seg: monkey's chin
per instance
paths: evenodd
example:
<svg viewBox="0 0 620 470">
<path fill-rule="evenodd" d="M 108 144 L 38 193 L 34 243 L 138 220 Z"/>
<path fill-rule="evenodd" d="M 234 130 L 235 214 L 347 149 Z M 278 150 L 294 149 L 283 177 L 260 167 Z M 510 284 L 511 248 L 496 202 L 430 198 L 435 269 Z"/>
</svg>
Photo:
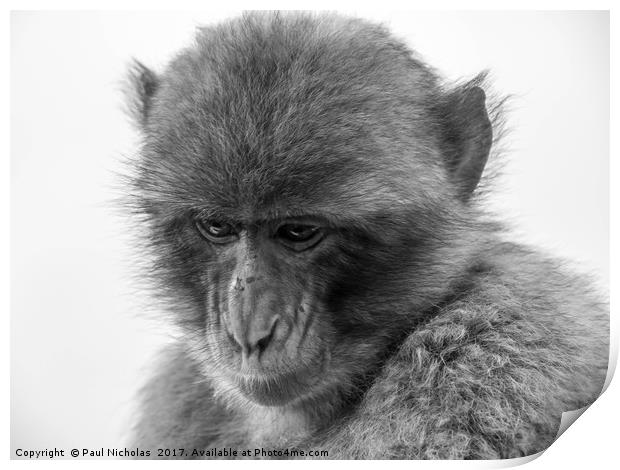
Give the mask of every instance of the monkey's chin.
<svg viewBox="0 0 620 470">
<path fill-rule="evenodd" d="M 320 381 L 317 375 L 311 373 L 307 371 L 303 373 L 290 373 L 275 375 L 239 376 L 236 381 L 238 388 L 247 399 L 260 405 L 273 407 L 290 405 L 303 400 L 308 397 L 316 384 Z"/>
</svg>

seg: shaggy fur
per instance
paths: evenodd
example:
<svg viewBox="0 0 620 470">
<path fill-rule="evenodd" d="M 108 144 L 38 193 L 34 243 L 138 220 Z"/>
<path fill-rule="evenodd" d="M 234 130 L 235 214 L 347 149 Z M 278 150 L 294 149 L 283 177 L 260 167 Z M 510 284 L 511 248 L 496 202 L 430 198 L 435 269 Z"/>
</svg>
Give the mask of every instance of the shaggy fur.
<svg viewBox="0 0 620 470">
<path fill-rule="evenodd" d="M 201 30 L 193 46 L 180 53 L 160 76 L 138 63 L 132 69 L 132 113 L 143 132 L 144 142 L 130 180 L 132 209 L 143 224 L 157 296 L 165 301 L 184 334 L 180 343 L 164 353 L 157 372 L 144 389 L 133 444 L 143 449 L 185 449 L 189 454 L 166 457 L 199 458 L 210 448 L 327 450 L 329 458 L 404 458 L 423 459 L 506 458 L 528 455 L 545 449 L 556 436 L 562 412 L 583 407 L 595 401 L 604 384 L 608 354 L 608 315 L 585 279 L 571 274 L 557 262 L 527 248 L 503 241 L 502 227 L 485 215 L 475 191 L 499 128 L 501 106 L 485 106 L 485 75 L 451 87 L 382 27 L 333 15 L 249 14 L 237 20 Z M 279 373 L 305 370 L 308 374 L 273 383 L 274 403 L 260 404 L 241 392 L 233 377 L 240 360 L 226 340 L 225 329 L 233 303 L 230 282 L 239 278 L 239 258 L 230 258 L 232 250 L 209 246 L 192 225 L 196 218 L 219 218 L 247 228 L 249 234 L 271 221 L 302 217 L 319 219 L 329 234 L 314 250 L 293 255 L 281 250 L 266 288 L 273 308 L 294 312 L 283 327 L 290 336 L 273 347 L 262 364 Z M 263 255 L 249 244 L 243 260 Z M 289 402 L 282 397 L 293 392 L 300 397 Z"/>
</svg>

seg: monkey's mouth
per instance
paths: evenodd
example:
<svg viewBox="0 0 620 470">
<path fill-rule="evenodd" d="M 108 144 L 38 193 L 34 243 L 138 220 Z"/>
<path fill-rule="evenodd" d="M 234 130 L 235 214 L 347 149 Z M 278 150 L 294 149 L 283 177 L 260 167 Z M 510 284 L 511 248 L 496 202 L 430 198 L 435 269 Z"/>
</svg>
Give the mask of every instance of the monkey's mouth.
<svg viewBox="0 0 620 470">
<path fill-rule="evenodd" d="M 298 371 L 274 375 L 237 376 L 236 381 L 240 391 L 249 399 L 263 406 L 282 406 L 290 403 L 295 400 L 299 400 L 310 394 L 312 389 L 321 380 L 316 372 L 306 369 Z"/>
</svg>

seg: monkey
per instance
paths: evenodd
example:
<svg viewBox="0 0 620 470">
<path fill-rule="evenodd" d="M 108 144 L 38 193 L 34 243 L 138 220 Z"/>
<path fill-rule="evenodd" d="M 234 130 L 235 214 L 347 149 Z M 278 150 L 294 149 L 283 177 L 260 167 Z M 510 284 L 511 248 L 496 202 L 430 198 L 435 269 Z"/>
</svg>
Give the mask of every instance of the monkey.
<svg viewBox="0 0 620 470">
<path fill-rule="evenodd" d="M 608 368 L 609 314 L 592 281 L 542 251 L 510 241 L 503 224 L 485 209 L 481 188 L 487 162 L 495 157 L 501 130 L 503 100 L 494 101 L 486 73 L 465 81 L 447 82 L 383 25 L 332 13 L 251 13 L 198 30 L 194 43 L 178 53 L 160 74 L 135 61 L 128 76 L 130 112 L 142 135 L 139 152 L 132 161 L 127 190 L 132 222 L 140 227 L 153 288 L 181 333 L 155 363 L 155 372 L 142 388 L 130 445 L 151 450 L 151 458 L 499 459 L 531 455 L 547 448 L 557 435 L 562 412 L 586 407 L 600 395 Z M 243 453 L 243 449 L 272 449 L 272 454 Z M 235 454 L 210 453 L 209 449 L 232 449 Z"/>
</svg>

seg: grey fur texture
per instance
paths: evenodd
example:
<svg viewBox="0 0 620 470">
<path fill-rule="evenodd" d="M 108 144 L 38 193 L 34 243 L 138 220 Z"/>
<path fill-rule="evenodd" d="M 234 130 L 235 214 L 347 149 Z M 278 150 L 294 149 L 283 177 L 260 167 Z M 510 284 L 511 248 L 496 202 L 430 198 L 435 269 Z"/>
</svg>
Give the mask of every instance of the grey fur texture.
<svg viewBox="0 0 620 470">
<path fill-rule="evenodd" d="M 151 255 L 153 286 L 185 334 L 185 341 L 164 352 L 153 377 L 144 388 L 132 445 L 157 453 L 157 449 L 205 450 L 213 447 L 327 450 L 329 458 L 485 459 L 524 456 L 546 449 L 556 436 L 562 412 L 588 406 L 603 388 L 608 362 L 608 313 L 588 282 L 537 251 L 504 241 L 503 227 L 486 215 L 475 190 L 501 123 L 501 104 L 485 106 L 486 76 L 450 86 L 381 26 L 335 15 L 253 14 L 199 31 L 195 44 L 180 53 L 160 76 L 138 63 L 132 69 L 132 113 L 145 138 L 129 182 L 132 214 L 145 227 L 145 246 Z M 313 395 L 292 405 L 262 406 L 245 399 L 223 379 L 228 364 L 207 306 L 224 291 L 214 288 L 226 271 L 198 239 L 189 222 L 196 212 L 238 221 L 317 215 L 338 234 L 301 274 L 313 280 L 314 295 L 321 291 L 312 349 L 329 349 L 331 368 L 323 372 L 325 382 Z M 302 282 L 295 277 L 281 280 L 288 289 Z"/>
</svg>

